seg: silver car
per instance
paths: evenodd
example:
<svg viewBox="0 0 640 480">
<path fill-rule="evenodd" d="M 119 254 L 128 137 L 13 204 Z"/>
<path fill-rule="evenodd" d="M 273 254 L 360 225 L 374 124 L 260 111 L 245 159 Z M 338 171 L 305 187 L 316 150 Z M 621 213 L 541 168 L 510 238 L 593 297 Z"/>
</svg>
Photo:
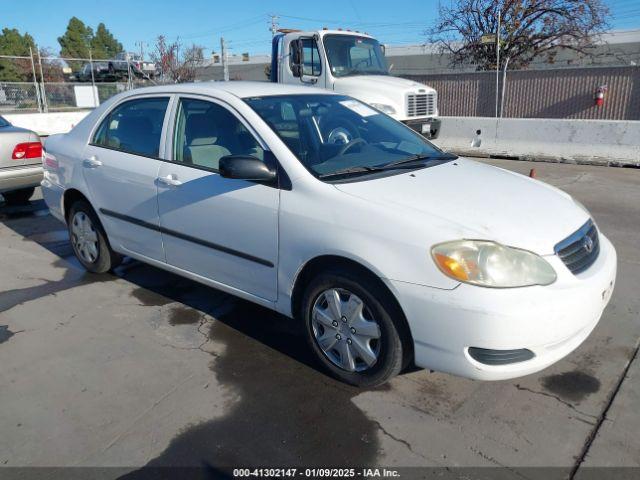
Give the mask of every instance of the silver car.
<svg viewBox="0 0 640 480">
<path fill-rule="evenodd" d="M 12 125 L 0 115 L 0 193 L 8 204 L 17 204 L 26 203 L 34 193 L 35 187 L 39 185 L 43 177 L 42 160 L 42 146 L 40 136 L 32 131 Z"/>
</svg>

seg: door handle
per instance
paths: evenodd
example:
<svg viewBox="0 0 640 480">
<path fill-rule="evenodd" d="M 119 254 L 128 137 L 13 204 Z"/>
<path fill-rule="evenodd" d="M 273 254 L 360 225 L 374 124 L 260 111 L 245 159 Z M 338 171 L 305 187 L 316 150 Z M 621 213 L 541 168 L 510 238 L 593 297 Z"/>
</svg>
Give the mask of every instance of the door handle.
<svg viewBox="0 0 640 480">
<path fill-rule="evenodd" d="M 182 185 L 182 182 L 177 179 L 177 175 L 173 174 L 171 174 L 164 177 L 158 177 L 158 182 L 167 186 L 171 186 L 174 187 Z"/>
<path fill-rule="evenodd" d="M 98 160 L 95 156 L 93 156 L 83 160 L 83 166 L 86 168 L 96 168 L 102 166 L 102 162 Z"/>
</svg>

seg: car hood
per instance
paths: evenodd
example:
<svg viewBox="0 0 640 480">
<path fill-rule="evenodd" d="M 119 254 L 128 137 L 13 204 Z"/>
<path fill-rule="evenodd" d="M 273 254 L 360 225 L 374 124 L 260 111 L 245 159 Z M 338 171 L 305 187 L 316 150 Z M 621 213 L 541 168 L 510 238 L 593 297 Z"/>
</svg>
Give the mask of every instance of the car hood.
<svg viewBox="0 0 640 480">
<path fill-rule="evenodd" d="M 575 231 L 588 220 L 589 216 L 569 195 L 549 185 L 506 170 L 465 159 L 460 158 L 455 161 L 428 168 L 370 180 L 335 185 L 340 191 L 376 204 L 416 211 L 416 222 L 424 222 L 424 232 L 435 242 L 463 239 L 485 239 L 547 255 L 553 254 L 555 245 Z M 431 216 L 431 222 L 423 216 Z"/>
<path fill-rule="evenodd" d="M 404 89 L 409 92 L 418 89 L 424 89 L 428 91 L 433 91 L 433 89 L 415 81 L 389 75 L 359 75 L 353 76 L 340 77 L 335 79 L 335 85 L 345 88 L 354 89 L 360 89 L 364 88 L 368 90 L 384 92 L 389 88 L 399 88 Z"/>
</svg>

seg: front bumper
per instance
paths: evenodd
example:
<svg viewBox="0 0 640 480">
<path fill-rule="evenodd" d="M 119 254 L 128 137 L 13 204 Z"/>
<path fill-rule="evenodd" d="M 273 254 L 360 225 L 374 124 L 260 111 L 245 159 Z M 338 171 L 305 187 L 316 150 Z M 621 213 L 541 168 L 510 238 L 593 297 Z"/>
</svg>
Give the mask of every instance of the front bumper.
<svg viewBox="0 0 640 480">
<path fill-rule="evenodd" d="M 43 177 L 43 169 L 41 164 L 36 165 L 30 165 L 0 169 L 0 193 L 34 187 L 39 185 Z"/>
<path fill-rule="evenodd" d="M 402 120 L 402 124 L 403 123 L 415 131 L 423 135 L 429 139 L 436 139 L 440 133 L 441 121 L 437 118 L 431 118 L 410 119 L 408 120 Z"/>
<path fill-rule="evenodd" d="M 545 257 L 558 272 L 558 279 L 553 285 L 506 289 L 493 289 L 461 284 L 450 291 L 390 280 L 389 285 L 397 296 L 408 320 L 414 340 L 415 362 L 417 366 L 482 380 L 501 380 L 527 375 L 541 370 L 563 358 L 580 345 L 596 326 L 611 296 L 615 281 L 617 260 L 615 249 L 608 239 L 601 234 L 601 249 L 598 259 L 588 270 L 576 276 L 570 273 L 557 256 Z M 532 359 L 503 365 L 491 365 L 478 362 L 469 353 L 469 347 L 493 350 L 508 350 L 529 349 L 534 355 Z"/>
</svg>

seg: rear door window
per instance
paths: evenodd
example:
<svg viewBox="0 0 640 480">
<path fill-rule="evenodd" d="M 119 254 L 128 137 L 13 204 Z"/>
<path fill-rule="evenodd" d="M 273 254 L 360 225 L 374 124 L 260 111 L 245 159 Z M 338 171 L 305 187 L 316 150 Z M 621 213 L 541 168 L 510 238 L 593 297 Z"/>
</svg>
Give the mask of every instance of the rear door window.
<svg viewBox="0 0 640 480">
<path fill-rule="evenodd" d="M 158 157 L 163 124 L 169 100 L 168 96 L 157 98 L 147 98 L 132 100 L 119 105 L 111 111 L 101 124 L 94 136 L 92 144 L 99 146 L 133 154 L 155 158 Z"/>
</svg>

